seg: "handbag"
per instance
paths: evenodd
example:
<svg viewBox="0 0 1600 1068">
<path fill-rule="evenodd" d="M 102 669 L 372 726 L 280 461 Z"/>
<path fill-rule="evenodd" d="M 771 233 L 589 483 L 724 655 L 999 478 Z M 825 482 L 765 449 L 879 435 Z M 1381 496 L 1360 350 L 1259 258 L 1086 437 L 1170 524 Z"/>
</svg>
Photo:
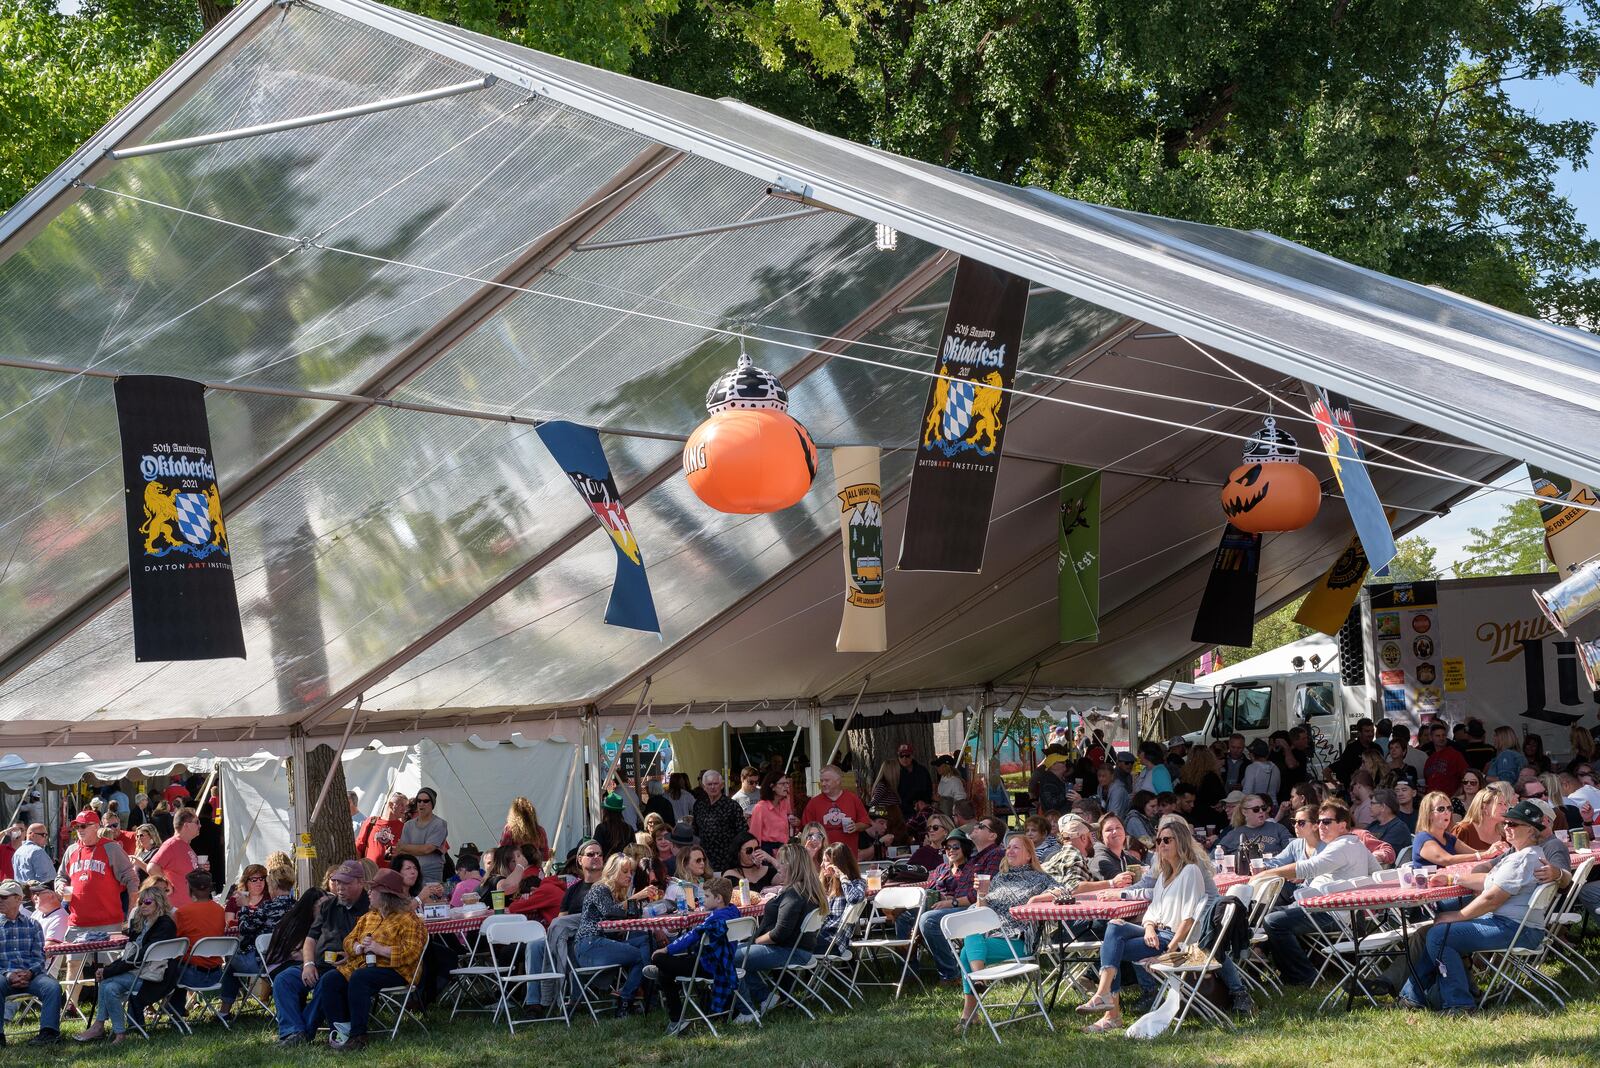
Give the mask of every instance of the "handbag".
<svg viewBox="0 0 1600 1068">
<path fill-rule="evenodd" d="M 910 863 L 906 861 L 894 861 L 884 872 L 882 877 L 885 884 L 903 885 L 925 883 L 929 876 L 928 870 L 923 866 Z"/>
</svg>

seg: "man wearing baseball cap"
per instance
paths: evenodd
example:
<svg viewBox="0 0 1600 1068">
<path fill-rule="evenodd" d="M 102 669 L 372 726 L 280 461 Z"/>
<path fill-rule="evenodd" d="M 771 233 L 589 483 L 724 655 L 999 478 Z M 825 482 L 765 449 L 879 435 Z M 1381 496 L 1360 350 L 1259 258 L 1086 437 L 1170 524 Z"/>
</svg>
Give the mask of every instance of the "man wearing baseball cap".
<svg viewBox="0 0 1600 1068">
<path fill-rule="evenodd" d="M 898 792 L 903 813 L 913 813 L 918 800 L 931 805 L 933 801 L 933 781 L 928 768 L 916 760 L 914 747 L 906 742 L 897 747 L 897 762 L 899 766 L 899 777 Z"/>
<path fill-rule="evenodd" d="M 1463 955 L 1510 946 L 1519 926 L 1528 921 L 1520 944 L 1532 948 L 1544 937 L 1544 916 L 1529 909 L 1534 895 L 1548 879 L 1540 881 L 1539 868 L 1548 866 L 1538 840 L 1548 827 L 1545 815 L 1535 803 L 1524 800 L 1511 807 L 1505 814 L 1506 833 L 1513 850 L 1497 858 L 1483 878 L 1482 891 L 1460 910 L 1440 912 L 1428 932 L 1415 968 L 1399 995 L 1402 1004 L 1415 1010 L 1424 1007 L 1428 990 L 1437 983 L 1441 1008 L 1447 1012 L 1465 1012 L 1475 1007 Z"/>
<path fill-rule="evenodd" d="M 311 926 L 302 944 L 299 968 L 287 967 L 275 976 L 272 983 L 277 1019 L 279 1044 L 284 1046 L 300 1044 L 308 1040 L 318 1012 L 315 1002 L 308 1013 L 305 1008 L 306 999 L 324 974 L 334 969 L 343 956 L 345 936 L 355 929 L 357 921 L 370 910 L 362 864 L 352 859 L 331 870 L 327 877 L 333 892 L 317 904 Z"/>
<path fill-rule="evenodd" d="M 78 813 L 73 822 L 76 840 L 63 857 L 57 873 L 56 886 L 67 900 L 68 924 L 64 937 L 65 942 L 83 941 L 120 932 L 125 922 L 124 893 L 131 902 L 140 889 L 137 871 L 120 844 L 100 837 L 100 818 L 92 809 L 86 808 Z M 67 959 L 65 978 L 75 981 L 82 966 L 82 958 L 75 955 Z M 73 985 L 74 996 L 83 989 L 80 985 Z"/>
<path fill-rule="evenodd" d="M 63 993 L 56 980 L 46 974 L 43 931 L 32 918 L 23 914 L 24 886 L 13 878 L 0 882 L 0 969 L 5 975 L 4 996 L 28 993 L 40 999 L 40 1032 L 28 1045 L 49 1045 L 60 1041 L 59 1024 Z M 0 1032 L 0 1044 L 4 1043 Z"/>
</svg>

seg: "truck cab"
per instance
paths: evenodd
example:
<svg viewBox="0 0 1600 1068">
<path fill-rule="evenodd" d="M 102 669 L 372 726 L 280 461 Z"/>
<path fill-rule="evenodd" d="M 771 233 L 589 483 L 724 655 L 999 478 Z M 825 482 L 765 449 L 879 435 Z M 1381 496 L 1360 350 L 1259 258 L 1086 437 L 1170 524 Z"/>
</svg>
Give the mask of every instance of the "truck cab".
<svg viewBox="0 0 1600 1068">
<path fill-rule="evenodd" d="M 1214 690 L 1213 711 L 1203 732 L 1205 740 L 1226 739 L 1236 732 L 1249 741 L 1304 724 L 1314 728 L 1314 737 L 1318 734 L 1341 742 L 1348 730 L 1341 709 L 1340 679 L 1338 673 L 1309 671 L 1231 680 L 1217 685 Z"/>
</svg>

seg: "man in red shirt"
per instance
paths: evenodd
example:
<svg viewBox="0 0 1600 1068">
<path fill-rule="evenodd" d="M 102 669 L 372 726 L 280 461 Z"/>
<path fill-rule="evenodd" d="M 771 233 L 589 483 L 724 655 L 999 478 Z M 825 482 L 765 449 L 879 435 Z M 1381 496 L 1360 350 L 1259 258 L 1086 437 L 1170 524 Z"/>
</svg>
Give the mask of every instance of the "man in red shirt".
<svg viewBox="0 0 1600 1068">
<path fill-rule="evenodd" d="M 177 909 L 190 903 L 187 878 L 190 872 L 202 866 L 191 845 L 200 832 L 199 817 L 193 809 L 182 808 L 174 816 L 174 835 L 162 844 L 146 866 L 149 878 L 164 879 L 169 885 L 169 898 Z"/>
<path fill-rule="evenodd" d="M 395 856 L 394 848 L 399 842 L 404 828 L 408 799 L 403 792 L 395 791 L 388 798 L 386 810 L 383 816 L 375 814 L 364 821 L 356 835 L 355 845 L 357 857 L 370 860 L 382 867 L 390 866 Z"/>
<path fill-rule="evenodd" d="M 857 834 L 870 822 L 870 817 L 861 799 L 854 793 L 843 788 L 843 773 L 838 767 L 830 764 L 824 767 L 819 774 L 820 793 L 808 802 L 803 812 L 802 823 L 819 822 L 824 828 L 830 843 L 844 843 L 854 852 L 858 844 Z"/>
<path fill-rule="evenodd" d="M 115 842 L 123 849 L 124 853 L 131 857 L 137 852 L 137 846 L 134 834 L 129 831 L 122 829 L 120 816 L 109 812 L 101 817 L 101 828 L 100 835 L 102 839 Z"/>
<path fill-rule="evenodd" d="M 226 930 L 226 910 L 212 898 L 213 884 L 209 872 L 197 869 L 187 872 L 185 888 L 189 902 L 176 910 L 174 917 L 177 929 L 177 936 L 188 940 L 191 953 L 202 938 L 223 936 Z M 180 982 L 187 986 L 200 987 L 211 986 L 219 979 L 218 970 L 222 963 L 221 958 L 211 956 L 199 957 L 190 956 L 183 967 Z M 176 1010 L 184 1013 L 184 994 L 178 992 L 173 995 Z"/>
<path fill-rule="evenodd" d="M 130 901 L 137 895 L 139 886 L 138 871 L 117 842 L 101 839 L 99 817 L 92 809 L 83 809 L 72 822 L 77 840 L 64 854 L 57 875 L 56 887 L 68 901 L 68 925 L 62 939 L 67 942 L 85 941 L 120 931 L 125 921 L 124 893 Z M 84 958 L 75 955 L 67 958 L 64 980 L 76 980 Z M 74 1007 L 83 987 L 73 983 L 70 987 Z"/>
<path fill-rule="evenodd" d="M 168 804 L 169 808 L 175 811 L 180 807 L 182 802 L 187 801 L 191 796 L 189 791 L 180 780 L 175 779 L 162 791 L 162 797 Z"/>
<path fill-rule="evenodd" d="M 1427 790 L 1441 792 L 1452 798 L 1460 785 L 1460 781 L 1469 769 L 1464 755 L 1450 743 L 1448 725 L 1436 719 L 1430 726 L 1433 750 L 1425 762 L 1423 772 Z"/>
</svg>

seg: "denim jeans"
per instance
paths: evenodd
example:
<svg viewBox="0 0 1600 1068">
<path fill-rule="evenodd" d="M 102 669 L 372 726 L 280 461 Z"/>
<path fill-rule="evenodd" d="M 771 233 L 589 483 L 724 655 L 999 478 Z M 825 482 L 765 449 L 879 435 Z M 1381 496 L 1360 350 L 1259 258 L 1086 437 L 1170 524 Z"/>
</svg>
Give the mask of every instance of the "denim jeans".
<svg viewBox="0 0 1600 1068">
<path fill-rule="evenodd" d="M 939 923 L 944 916 L 965 910 L 959 908 L 929 910 L 924 912 L 918 925 L 919 940 L 927 948 L 941 979 L 955 980 L 960 974 L 955 952 L 940 929 Z M 912 913 L 906 912 L 897 917 L 896 924 L 897 938 L 910 938 Z"/>
<path fill-rule="evenodd" d="M 230 1007 L 242 991 L 240 977 L 244 977 L 245 983 L 253 983 L 255 977 L 264 970 L 258 957 L 253 949 L 242 951 L 232 959 L 221 981 L 221 1000 Z"/>
<path fill-rule="evenodd" d="M 306 997 L 312 993 L 313 988 L 306 986 L 302 977 L 302 967 L 298 964 L 291 964 L 276 974 L 272 981 L 272 991 L 278 1027 L 278 1037 L 285 1037 L 297 1033 L 309 1036 L 314 1034 L 316 1026 L 315 1003 L 310 1012 L 306 1011 Z"/>
<path fill-rule="evenodd" d="M 1337 926 L 1333 916 L 1324 912 L 1310 913 L 1297 905 L 1271 910 L 1264 923 L 1269 952 L 1285 983 L 1300 986 L 1309 985 L 1316 977 L 1317 971 L 1301 941 L 1301 935 L 1311 932 L 1315 927 L 1330 932 Z"/>
<path fill-rule="evenodd" d="M 1510 946 L 1518 925 L 1516 921 L 1492 915 L 1475 919 L 1439 924 L 1429 929 L 1413 975 L 1402 988 L 1402 998 L 1417 1004 L 1424 1004 L 1427 990 L 1438 983 L 1441 1009 L 1472 1007 L 1474 1002 L 1469 989 L 1467 968 L 1462 958 L 1464 954 Z M 1535 946 L 1545 936 L 1542 930 L 1530 929 L 1524 932 L 1522 946 Z"/>
<path fill-rule="evenodd" d="M 807 950 L 769 945 L 746 944 L 738 950 L 737 967 L 743 968 L 746 973 L 743 983 L 743 991 L 750 1005 L 758 1010 L 768 995 L 768 988 L 760 973 L 782 967 L 788 964 L 803 964 L 811 960 L 812 954 Z"/>
<path fill-rule="evenodd" d="M 1114 969 L 1111 984 L 1111 992 L 1116 993 L 1121 989 L 1121 964 L 1132 963 L 1160 954 L 1169 946 L 1174 932 L 1164 928 L 1158 930 L 1158 948 L 1152 948 L 1144 942 L 1144 929 L 1141 925 L 1118 921 L 1108 924 L 1101 946 L 1100 964 L 1102 969 L 1109 968 Z M 1153 990 L 1157 983 L 1143 968 L 1135 967 L 1135 974 L 1139 985 L 1146 990 Z"/>
<path fill-rule="evenodd" d="M 518 966 L 519 970 L 525 973 L 534 973 L 546 971 L 547 953 L 547 945 L 545 941 L 537 941 L 528 945 Z M 544 986 L 544 982 L 526 983 L 524 1006 L 539 1006 L 543 1004 L 541 993 Z"/>
<path fill-rule="evenodd" d="M 63 1000 L 62 990 L 57 980 L 48 975 L 38 974 L 23 988 L 8 987 L 5 993 L 13 995 L 25 992 L 38 998 L 40 1002 L 40 1021 L 41 1031 L 58 1031 Z"/>
<path fill-rule="evenodd" d="M 602 937 L 592 941 L 577 950 L 577 962 L 582 967 L 595 967 L 609 965 L 621 966 L 626 969 L 624 981 L 617 995 L 624 1001 L 630 1000 L 639 989 L 643 979 L 643 968 L 649 957 L 637 944 Z"/>
<path fill-rule="evenodd" d="M 123 1034 L 126 1028 L 125 1001 L 129 992 L 137 980 L 137 971 L 128 971 L 99 981 L 96 1016 L 99 1020 L 108 1021 L 114 1034 Z"/>
<path fill-rule="evenodd" d="M 374 994 L 381 989 L 406 986 L 408 981 L 393 968 L 369 966 L 356 969 L 348 980 L 336 969 L 331 970 L 319 979 L 316 995 L 320 1014 L 331 1024 L 349 1024 L 349 1038 L 366 1036 Z"/>
</svg>

